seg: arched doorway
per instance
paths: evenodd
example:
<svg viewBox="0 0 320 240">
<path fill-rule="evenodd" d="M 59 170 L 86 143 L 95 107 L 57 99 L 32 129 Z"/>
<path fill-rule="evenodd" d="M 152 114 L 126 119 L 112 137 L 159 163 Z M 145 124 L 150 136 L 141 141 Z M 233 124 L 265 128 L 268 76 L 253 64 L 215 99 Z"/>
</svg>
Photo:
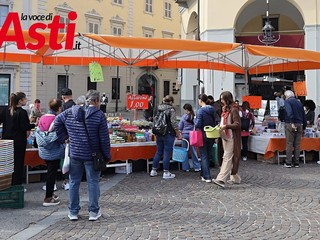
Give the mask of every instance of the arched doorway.
<svg viewBox="0 0 320 240">
<path fill-rule="evenodd" d="M 156 77 L 152 74 L 143 74 L 138 80 L 138 94 L 145 94 L 153 96 L 154 105 L 155 103 L 156 105 L 157 93 L 157 81 Z"/>
</svg>

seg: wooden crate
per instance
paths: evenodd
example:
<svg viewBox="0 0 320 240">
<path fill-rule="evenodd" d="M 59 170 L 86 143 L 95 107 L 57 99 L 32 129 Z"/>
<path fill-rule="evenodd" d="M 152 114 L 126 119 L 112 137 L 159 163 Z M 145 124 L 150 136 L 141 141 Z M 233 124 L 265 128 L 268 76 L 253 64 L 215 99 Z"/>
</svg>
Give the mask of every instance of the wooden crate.
<svg viewBox="0 0 320 240">
<path fill-rule="evenodd" d="M 12 174 L 8 174 L 0 176 L 0 191 L 10 188 L 12 184 Z"/>
</svg>

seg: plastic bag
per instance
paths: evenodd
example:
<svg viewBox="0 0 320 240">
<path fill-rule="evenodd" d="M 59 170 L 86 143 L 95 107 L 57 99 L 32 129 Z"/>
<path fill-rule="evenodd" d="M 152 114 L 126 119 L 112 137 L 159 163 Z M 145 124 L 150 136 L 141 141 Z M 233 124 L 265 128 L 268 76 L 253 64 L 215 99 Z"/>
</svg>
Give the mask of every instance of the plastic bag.
<svg viewBox="0 0 320 240">
<path fill-rule="evenodd" d="M 65 149 L 65 155 L 62 169 L 62 173 L 64 174 L 68 172 L 69 172 L 70 164 L 69 149 L 69 144 L 66 144 Z"/>
</svg>

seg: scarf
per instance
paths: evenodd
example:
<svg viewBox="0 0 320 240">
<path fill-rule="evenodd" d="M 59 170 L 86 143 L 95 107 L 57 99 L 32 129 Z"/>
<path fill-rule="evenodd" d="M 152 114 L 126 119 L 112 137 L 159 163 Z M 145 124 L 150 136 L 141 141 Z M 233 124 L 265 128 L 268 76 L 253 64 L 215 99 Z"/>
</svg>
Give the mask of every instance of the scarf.
<svg viewBox="0 0 320 240">
<path fill-rule="evenodd" d="M 226 107 L 223 107 L 221 117 L 222 117 L 223 125 L 227 125 L 227 121 L 229 114 L 230 113 Z M 228 129 L 225 129 L 224 131 L 227 138 L 228 138 L 230 137 Z"/>
</svg>

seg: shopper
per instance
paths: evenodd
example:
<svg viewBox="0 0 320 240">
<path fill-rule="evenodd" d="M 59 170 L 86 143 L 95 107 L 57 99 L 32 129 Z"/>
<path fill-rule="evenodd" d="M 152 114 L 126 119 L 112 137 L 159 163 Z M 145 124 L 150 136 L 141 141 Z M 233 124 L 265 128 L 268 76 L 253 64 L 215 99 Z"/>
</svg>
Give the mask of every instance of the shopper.
<svg viewBox="0 0 320 240">
<path fill-rule="evenodd" d="M 222 151 L 218 154 L 219 158 L 219 162 L 221 166 L 220 171 L 216 179 L 213 179 L 213 182 L 219 186 L 224 188 L 228 177 L 230 176 L 228 183 L 232 184 L 235 183 L 239 184 L 241 180 L 240 176 L 238 175 L 238 171 L 241 154 L 241 129 L 239 111 L 239 107 L 237 103 L 233 101 L 233 96 L 231 92 L 227 91 L 221 93 L 220 98 L 222 105 L 222 112 L 220 126 L 220 133 L 221 137 L 218 142 L 218 151 Z"/>
<path fill-rule="evenodd" d="M 214 108 L 210 105 L 208 105 L 209 102 L 206 94 L 200 94 L 198 97 L 198 102 L 200 107 L 198 111 L 197 112 L 195 123 L 195 128 L 202 131 L 203 139 L 203 146 L 199 148 L 201 160 L 201 180 L 208 183 L 213 181 L 212 180 L 212 179 L 209 166 L 211 161 L 212 163 L 213 161 L 213 147 L 215 140 L 216 139 L 211 138 L 207 138 L 203 128 L 206 126 L 210 126 L 214 127 L 215 125 L 215 113 Z"/>
<path fill-rule="evenodd" d="M 191 105 L 187 103 L 183 107 L 185 113 L 181 118 L 180 122 L 179 123 L 179 130 L 180 130 L 182 134 L 182 138 L 187 139 L 185 140 L 189 141 L 189 134 L 194 128 L 194 120 L 195 114 Z M 198 156 L 196 148 L 194 146 L 190 146 L 193 165 L 194 171 L 198 172 L 202 169 L 198 160 Z M 190 171 L 189 156 L 187 155 L 185 160 L 182 164 L 182 168 L 183 170 L 188 172 Z M 184 141 L 182 141 L 182 146 L 183 148 L 187 148 L 187 143 Z"/>
<path fill-rule="evenodd" d="M 100 110 L 104 113 L 106 113 L 106 110 L 108 102 L 108 98 L 105 93 L 103 93 L 100 99 Z"/>
<path fill-rule="evenodd" d="M 103 112 L 99 110 L 100 108 L 100 95 L 98 91 L 94 90 L 89 90 L 86 96 L 88 106 L 84 107 L 76 105 L 58 115 L 55 121 L 55 126 L 60 142 L 69 139 L 70 153 L 70 165 L 69 176 L 70 180 L 69 201 L 69 212 L 68 216 L 70 220 L 78 220 L 78 215 L 80 208 L 79 189 L 84 169 L 85 169 L 87 181 L 89 199 L 88 208 L 90 221 L 95 221 L 101 217 L 101 213 L 99 203 L 100 191 L 99 180 L 101 172 L 93 170 L 93 163 L 91 153 L 94 152 L 101 151 L 106 160 L 111 160 L 110 149 L 110 142 L 106 118 Z M 87 135 L 84 123 L 86 125 L 88 133 Z"/>
<path fill-rule="evenodd" d="M 304 109 L 302 103 L 295 98 L 294 94 L 290 89 L 284 92 L 286 98 L 285 103 L 285 125 L 286 147 L 286 160 L 283 167 L 289 168 L 294 167 L 299 168 L 300 148 L 301 138 L 304 130 L 305 130 L 307 124 Z M 293 147 L 294 149 L 294 156 L 292 162 L 292 157 Z"/>
<path fill-rule="evenodd" d="M 3 125 L 2 139 L 9 139 L 14 141 L 14 170 L 12 178 L 12 185 L 21 185 L 23 180 L 24 172 L 24 160 L 27 143 L 27 132 L 35 127 L 35 124 L 30 124 L 30 123 L 27 111 L 21 108 L 27 104 L 27 99 L 25 93 L 21 92 L 17 92 L 16 94 L 12 93 L 10 96 L 10 100 L 9 107 L 4 108 L 0 115 L 0 124 L 4 124 Z"/>
<path fill-rule="evenodd" d="M 309 99 L 307 100 L 305 100 L 304 105 L 303 103 L 305 113 L 306 121 L 308 126 L 312 127 L 314 125 L 315 119 L 315 110 L 316 106 L 313 100 Z"/>
<path fill-rule="evenodd" d="M 29 117 L 30 123 L 33 123 L 37 122 L 38 118 L 39 118 L 43 115 L 42 114 L 40 103 L 40 100 L 38 99 L 37 98 L 34 102 L 34 104 L 30 104 L 30 113 Z"/>
<path fill-rule="evenodd" d="M 52 206 L 60 204 L 59 198 L 54 194 L 54 190 L 57 173 L 60 164 L 60 160 L 64 157 L 64 144 L 59 142 L 55 130 L 54 132 L 53 124 L 56 117 L 61 111 L 62 104 L 61 100 L 55 99 L 55 98 L 50 100 L 48 105 L 49 107 L 48 113 L 44 115 L 40 118 L 38 126 L 39 128 L 35 133 L 36 138 L 38 146 L 39 156 L 46 162 L 47 166 L 47 176 L 45 189 L 46 193 L 43 203 L 43 207 Z"/>
<path fill-rule="evenodd" d="M 176 118 L 176 111 L 172 105 L 174 102 L 174 98 L 168 95 L 164 97 L 164 98 L 162 103 L 157 107 L 157 111 L 155 117 L 154 122 L 156 125 L 159 118 L 161 114 L 164 114 L 165 121 L 167 124 L 163 133 L 156 134 L 156 140 L 157 150 L 153 159 L 152 171 L 150 172 L 150 176 L 153 177 L 157 175 L 157 171 L 161 157 L 163 156 L 163 178 L 168 179 L 175 178 L 175 174 L 169 173 L 170 160 L 173 147 L 176 136 L 181 140 L 181 135 L 178 129 L 178 124 Z"/>
<path fill-rule="evenodd" d="M 153 97 L 151 94 L 148 99 L 148 107 L 149 108 L 145 109 L 143 114 L 146 121 L 151 121 L 152 123 L 153 119 L 153 113 L 154 109 L 153 104 Z"/>
<path fill-rule="evenodd" d="M 61 90 L 61 94 L 63 102 L 64 102 L 62 106 L 62 111 L 64 111 L 69 108 L 70 108 L 75 105 L 75 103 L 72 98 L 72 90 L 68 88 L 64 88 Z M 68 189 L 69 191 L 69 173 L 67 173 L 63 175 L 64 179 L 64 180 L 62 184 L 62 188 L 67 191 Z"/>
<path fill-rule="evenodd" d="M 250 110 L 250 106 L 249 102 L 245 101 L 242 105 L 240 110 L 239 113 L 241 120 L 241 133 L 242 147 L 241 156 L 243 161 L 245 161 L 247 160 L 248 150 L 248 140 L 250 133 L 250 131 L 253 127 L 254 129 L 255 123 L 254 116 Z"/>
</svg>

